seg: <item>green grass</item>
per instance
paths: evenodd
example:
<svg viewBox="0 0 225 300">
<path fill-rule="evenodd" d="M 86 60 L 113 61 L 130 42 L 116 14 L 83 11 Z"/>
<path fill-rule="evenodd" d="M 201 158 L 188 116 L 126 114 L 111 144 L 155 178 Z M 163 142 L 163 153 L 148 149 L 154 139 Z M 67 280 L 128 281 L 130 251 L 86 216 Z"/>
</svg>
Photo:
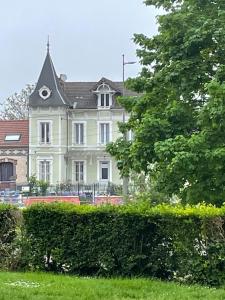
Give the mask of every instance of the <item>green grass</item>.
<svg viewBox="0 0 225 300">
<path fill-rule="evenodd" d="M 181 286 L 174 283 L 167 283 L 154 280 L 142 279 L 101 279 L 56 275 L 41 273 L 22 273 L 0 272 L 0 300 L 16 300 L 21 299 L 28 300 L 50 300 L 48 299 L 61 300 L 75 299 L 83 300 L 87 299 L 94 300 L 99 300 L 103 299 L 110 300 L 139 299 L 138 300 L 146 299 L 153 300 L 176 300 L 199 299 L 209 300 L 208 299 L 218 300 L 216 299 L 225 300 L 225 289 L 212 289 L 204 287 L 194 286 Z"/>
</svg>

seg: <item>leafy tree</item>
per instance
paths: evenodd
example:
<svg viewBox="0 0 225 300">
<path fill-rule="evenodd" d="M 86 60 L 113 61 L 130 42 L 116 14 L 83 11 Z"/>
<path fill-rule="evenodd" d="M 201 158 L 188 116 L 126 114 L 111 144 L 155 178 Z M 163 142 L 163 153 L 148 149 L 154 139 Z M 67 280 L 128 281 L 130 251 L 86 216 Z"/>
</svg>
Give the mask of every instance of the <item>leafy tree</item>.
<svg viewBox="0 0 225 300">
<path fill-rule="evenodd" d="M 38 181 L 35 175 L 31 175 L 29 178 L 29 182 L 30 192 L 31 196 L 33 193 L 37 193 L 38 189 Z"/>
<path fill-rule="evenodd" d="M 218 177 L 223 173 L 213 172 L 214 180 L 209 179 L 212 175 L 211 171 L 215 167 L 214 160 L 219 160 L 212 155 L 211 160 L 211 168 L 205 167 L 208 162 L 207 157 L 196 160 L 197 152 L 207 148 L 214 149 L 214 145 L 220 141 L 221 136 L 215 132 L 213 138 L 209 139 L 209 132 L 216 130 L 212 125 L 203 123 L 202 119 L 208 108 L 209 114 L 215 109 L 219 109 L 214 102 L 215 95 L 211 91 L 213 85 L 220 95 L 225 75 L 225 2 L 220 0 L 145 0 L 146 5 L 152 5 L 167 10 L 165 14 L 158 17 L 159 33 L 150 39 L 142 34 L 136 34 L 133 39 L 139 47 L 137 53 L 143 66 L 139 77 L 127 80 L 127 87 L 140 93 L 140 97 L 119 99 L 120 102 L 130 114 L 130 118 L 126 126 L 126 130 L 133 130 L 135 138 L 132 143 L 126 143 L 121 139 L 109 145 L 107 149 L 119 162 L 121 173 L 127 173 L 133 170 L 150 175 L 158 185 L 158 189 L 171 194 L 175 193 L 180 194 L 185 201 L 201 201 L 206 200 L 212 202 L 217 200 L 216 192 L 219 182 Z M 205 146 L 205 132 L 207 125 L 208 142 Z M 188 148 L 187 143 L 194 143 L 196 148 Z M 183 160 L 183 151 L 185 151 L 185 164 Z M 206 88 L 206 84 L 213 83 Z M 216 126 L 220 126 L 219 119 Z M 221 191 L 219 198 L 223 195 Z"/>
<path fill-rule="evenodd" d="M 169 139 L 155 143 L 155 151 L 159 162 L 155 169 L 157 175 L 158 184 L 163 190 L 169 194 L 174 193 L 180 195 L 185 202 L 197 203 L 202 200 L 221 206 L 225 200 L 225 111 L 225 83 L 220 84 L 218 81 L 213 81 L 207 85 L 209 97 L 207 104 L 200 110 L 198 121 L 199 131 L 194 133 L 189 138 L 178 134 L 174 139 Z"/>
<path fill-rule="evenodd" d="M 39 180 L 38 183 L 39 189 L 40 187 L 40 192 L 42 196 L 45 196 L 48 188 L 49 186 L 49 182 L 47 182 L 43 180 Z"/>
<path fill-rule="evenodd" d="M 32 194 L 36 193 L 34 194 L 39 195 L 39 193 L 44 196 L 45 195 L 46 195 L 47 190 L 49 186 L 49 182 L 47 182 L 43 180 L 38 180 L 36 176 L 35 175 L 31 175 L 33 176 L 29 177 L 29 183 L 30 191 L 30 195 L 34 195 Z"/>
<path fill-rule="evenodd" d="M 17 119 L 27 119 L 28 117 L 28 102 L 30 94 L 32 93 L 34 89 L 34 85 L 27 85 L 20 93 L 16 93 L 11 96 L 7 98 L 3 104 L 1 104 L 0 115 L 0 119 L 10 120 Z"/>
</svg>

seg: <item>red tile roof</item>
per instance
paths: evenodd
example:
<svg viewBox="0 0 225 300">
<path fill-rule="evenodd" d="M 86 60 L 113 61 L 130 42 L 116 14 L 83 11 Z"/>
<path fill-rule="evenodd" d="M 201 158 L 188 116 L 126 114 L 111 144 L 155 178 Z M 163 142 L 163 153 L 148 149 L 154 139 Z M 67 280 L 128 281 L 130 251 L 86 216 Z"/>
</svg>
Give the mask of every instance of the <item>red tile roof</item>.
<svg viewBox="0 0 225 300">
<path fill-rule="evenodd" d="M 0 148 L 7 147 L 28 147 L 29 143 L 29 121 L 27 120 L 0 120 Z M 19 141 L 5 141 L 5 136 L 8 135 L 14 135 L 16 134 L 20 134 L 21 136 Z"/>
</svg>

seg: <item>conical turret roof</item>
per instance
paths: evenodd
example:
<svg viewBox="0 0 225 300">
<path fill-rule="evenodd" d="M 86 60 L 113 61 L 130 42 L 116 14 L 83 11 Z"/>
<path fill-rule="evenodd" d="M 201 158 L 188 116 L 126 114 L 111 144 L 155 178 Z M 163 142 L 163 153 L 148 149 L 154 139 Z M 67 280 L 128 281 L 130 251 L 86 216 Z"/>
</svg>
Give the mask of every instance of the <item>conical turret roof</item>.
<svg viewBox="0 0 225 300">
<path fill-rule="evenodd" d="M 70 103 L 63 90 L 60 84 L 59 78 L 57 76 L 52 60 L 50 55 L 49 50 L 48 50 L 38 81 L 36 87 L 34 91 L 31 95 L 29 99 L 29 106 L 34 107 L 46 107 L 53 106 L 51 107 L 66 106 L 70 106 Z"/>
</svg>

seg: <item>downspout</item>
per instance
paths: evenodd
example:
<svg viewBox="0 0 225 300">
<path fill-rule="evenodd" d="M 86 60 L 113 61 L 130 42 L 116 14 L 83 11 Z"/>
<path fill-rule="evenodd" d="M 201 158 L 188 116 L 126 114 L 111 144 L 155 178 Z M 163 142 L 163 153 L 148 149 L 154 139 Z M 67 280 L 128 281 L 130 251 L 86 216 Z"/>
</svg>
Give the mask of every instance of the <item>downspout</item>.
<svg viewBox="0 0 225 300">
<path fill-rule="evenodd" d="M 27 161 L 27 182 L 29 185 L 29 181 L 30 173 L 29 175 L 30 167 L 29 169 L 30 165 L 30 128 L 31 130 L 30 126 L 31 128 L 30 123 L 30 107 L 28 107 L 28 146 Z"/>
<path fill-rule="evenodd" d="M 67 129 L 66 145 L 66 151 L 67 155 L 66 156 L 66 183 L 68 180 L 69 169 L 68 171 L 69 164 L 69 159 L 68 155 L 69 151 L 69 107 L 67 107 L 66 112 Z"/>
</svg>

